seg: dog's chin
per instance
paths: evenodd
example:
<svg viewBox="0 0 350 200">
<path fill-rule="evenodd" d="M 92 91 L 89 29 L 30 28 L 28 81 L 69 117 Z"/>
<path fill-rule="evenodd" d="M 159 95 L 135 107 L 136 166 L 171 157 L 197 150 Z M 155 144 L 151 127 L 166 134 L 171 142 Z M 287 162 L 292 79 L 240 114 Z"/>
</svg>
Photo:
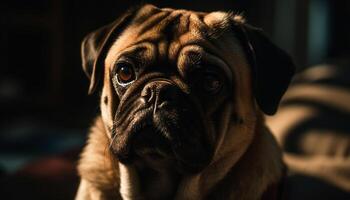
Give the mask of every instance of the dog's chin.
<svg viewBox="0 0 350 200">
<path fill-rule="evenodd" d="M 138 166 L 147 167 L 157 170 L 169 170 L 167 169 L 175 170 L 179 173 L 184 174 L 192 174 L 200 171 L 209 164 L 211 155 L 200 141 L 196 141 L 195 145 L 191 145 L 186 141 L 175 139 L 169 136 L 177 133 L 172 134 L 162 132 L 162 127 L 156 127 L 153 125 L 147 125 L 129 138 L 122 144 L 123 146 L 113 151 L 119 161 L 124 164 L 134 164 Z"/>
<path fill-rule="evenodd" d="M 165 137 L 161 132 L 157 130 L 154 126 L 149 125 L 144 128 L 138 132 L 131 142 L 132 147 L 131 151 L 133 152 L 134 156 L 134 161 L 138 163 L 142 163 L 146 165 L 157 167 L 164 167 L 174 162 L 174 157 L 172 152 L 170 140 Z"/>
</svg>

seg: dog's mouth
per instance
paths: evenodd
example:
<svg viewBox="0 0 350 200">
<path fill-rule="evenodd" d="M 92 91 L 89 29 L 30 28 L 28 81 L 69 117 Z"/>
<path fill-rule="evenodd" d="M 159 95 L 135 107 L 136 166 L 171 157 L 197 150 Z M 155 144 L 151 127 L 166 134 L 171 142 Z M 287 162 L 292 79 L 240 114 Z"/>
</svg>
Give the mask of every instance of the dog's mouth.
<svg viewBox="0 0 350 200">
<path fill-rule="evenodd" d="M 114 127 L 116 134 L 111 144 L 112 150 L 120 162 L 126 164 L 143 162 L 147 165 L 151 165 L 154 167 L 161 167 L 172 166 L 182 173 L 193 173 L 197 172 L 209 163 L 211 155 L 210 148 L 200 136 L 200 132 L 205 132 L 194 123 L 183 124 L 182 122 L 175 123 L 165 114 L 159 114 L 155 115 L 150 112 L 142 112 L 131 129 L 123 132 L 117 127 Z"/>
<path fill-rule="evenodd" d="M 162 160 L 167 159 L 170 157 L 172 157 L 172 153 L 170 141 L 156 128 L 152 125 L 148 124 L 141 130 L 137 133 L 131 142 L 132 147 L 132 151 L 134 151 L 136 157 L 145 158 L 148 160 Z"/>
</svg>

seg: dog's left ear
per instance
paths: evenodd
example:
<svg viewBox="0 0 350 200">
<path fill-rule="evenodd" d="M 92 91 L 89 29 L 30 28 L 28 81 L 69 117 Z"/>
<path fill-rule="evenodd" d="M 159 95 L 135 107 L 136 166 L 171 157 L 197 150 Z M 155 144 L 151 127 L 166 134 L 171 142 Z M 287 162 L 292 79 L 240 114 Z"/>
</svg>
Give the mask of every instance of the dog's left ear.
<svg viewBox="0 0 350 200">
<path fill-rule="evenodd" d="M 252 68 L 253 80 L 254 94 L 258 105 L 265 114 L 272 115 L 276 112 L 280 101 L 288 86 L 295 71 L 295 66 L 290 56 L 284 51 L 271 42 L 265 35 L 262 30 L 243 23 L 233 25 L 235 33 L 240 41 L 246 53 L 248 61 Z"/>
<path fill-rule="evenodd" d="M 124 14 L 112 23 L 92 32 L 85 37 L 82 42 L 81 47 L 81 53 L 83 70 L 90 80 L 89 94 L 93 93 L 96 89 L 99 82 L 103 76 L 104 64 L 104 60 L 110 47 L 118 36 L 124 29 L 127 25 L 133 16 L 134 10 L 130 10 Z"/>
</svg>

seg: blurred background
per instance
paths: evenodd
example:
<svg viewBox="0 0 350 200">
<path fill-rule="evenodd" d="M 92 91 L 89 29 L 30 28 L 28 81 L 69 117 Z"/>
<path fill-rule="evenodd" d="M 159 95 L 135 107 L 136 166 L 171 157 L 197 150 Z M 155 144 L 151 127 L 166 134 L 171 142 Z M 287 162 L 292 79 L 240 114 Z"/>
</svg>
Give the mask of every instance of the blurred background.
<svg viewBox="0 0 350 200">
<path fill-rule="evenodd" d="M 80 50 L 80 42 L 87 33 L 112 21 L 130 6 L 141 2 L 133 0 L 96 1 L 60 0 L 2 0 L 0 4 L 0 169 L 0 192 L 8 199 L 72 199 L 77 186 L 77 178 L 74 165 L 78 154 L 85 142 L 87 130 L 93 119 L 98 113 L 98 94 L 87 96 L 88 80 L 81 69 Z M 213 1 L 195 0 L 159 1 L 146 1 L 162 7 L 182 8 L 203 11 L 223 10 L 243 13 L 249 23 L 255 26 L 263 28 L 273 41 L 292 55 L 300 72 L 306 69 L 331 68 L 331 72 L 322 70 L 324 76 L 299 77 L 299 82 L 311 84 L 332 84 L 348 91 L 350 83 L 349 63 L 350 47 L 350 0 L 217 0 Z M 330 193 L 336 199 L 349 199 L 350 186 L 346 178 L 344 187 L 335 187 Z M 283 134 L 287 131 L 273 127 L 279 123 L 274 121 L 278 115 L 270 123 L 285 151 L 310 156 L 319 154 L 289 150 L 278 134 Z M 342 141 L 349 141 L 349 112 L 337 117 L 343 122 Z M 350 103 L 350 97 L 345 95 L 344 107 L 333 112 L 345 111 Z M 321 193 L 319 189 L 329 185 L 312 185 L 312 193 Z M 291 191 L 300 193 L 305 187 L 294 187 L 291 181 Z M 346 145 L 344 159 L 348 161 L 349 149 Z M 349 169 L 340 175 L 350 177 Z M 312 184 L 310 180 L 306 180 L 307 185 Z M 313 199 L 313 195 L 304 199 Z M 325 94 L 331 98 L 338 97 Z M 328 124 L 327 120 L 321 124 Z M 317 142 L 312 145 L 317 146 Z"/>
</svg>

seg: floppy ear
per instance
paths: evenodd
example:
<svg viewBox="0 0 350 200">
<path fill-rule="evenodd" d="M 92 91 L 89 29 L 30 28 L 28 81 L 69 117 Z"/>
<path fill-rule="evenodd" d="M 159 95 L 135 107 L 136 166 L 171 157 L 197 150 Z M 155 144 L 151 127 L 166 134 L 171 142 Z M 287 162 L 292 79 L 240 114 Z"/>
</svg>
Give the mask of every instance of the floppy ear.
<svg viewBox="0 0 350 200">
<path fill-rule="evenodd" d="M 102 79 L 104 68 L 104 60 L 110 47 L 119 34 L 124 30 L 127 25 L 131 20 L 135 9 L 130 10 L 113 22 L 92 32 L 85 37 L 82 42 L 81 47 L 82 66 L 85 73 L 88 77 L 90 79 L 89 94 L 93 93 L 96 89 L 100 80 Z"/>
<path fill-rule="evenodd" d="M 262 111 L 266 114 L 271 115 L 276 112 L 280 101 L 287 88 L 295 71 L 295 66 L 290 56 L 284 51 L 272 43 L 261 30 L 246 24 L 235 24 L 235 31 L 247 55 L 247 58 L 252 68 L 254 93 L 257 103 Z"/>
</svg>

